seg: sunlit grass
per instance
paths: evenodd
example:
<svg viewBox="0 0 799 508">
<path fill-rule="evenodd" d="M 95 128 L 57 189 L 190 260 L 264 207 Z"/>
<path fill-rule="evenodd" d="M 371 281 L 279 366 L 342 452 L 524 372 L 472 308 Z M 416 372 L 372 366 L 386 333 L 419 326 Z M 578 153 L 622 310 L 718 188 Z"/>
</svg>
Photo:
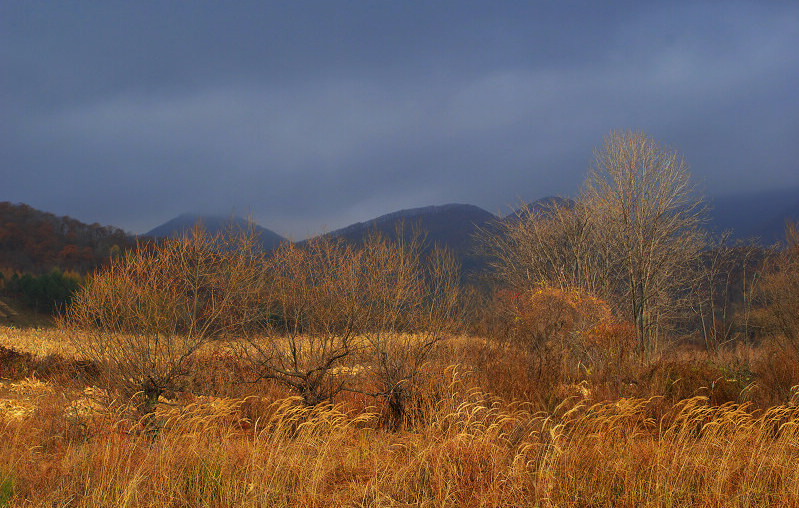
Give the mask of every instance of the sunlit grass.
<svg viewBox="0 0 799 508">
<path fill-rule="evenodd" d="M 64 356 L 75 356 L 77 352 L 72 343 L 65 335 L 64 333 L 53 328 L 38 329 L 36 328 L 18 328 L 11 326 L 0 326 L 0 346 L 13 348 L 21 352 L 27 352 L 41 357 L 45 357 L 52 354 L 58 354 Z"/>
<path fill-rule="evenodd" d="M 392 431 L 381 424 L 380 409 L 349 394 L 329 404 L 308 408 L 296 397 L 264 395 L 228 398 L 184 396 L 180 405 L 163 404 L 145 420 L 95 387 L 65 387 L 36 377 L 1 381 L 0 398 L 26 406 L 25 412 L 0 409 L 0 506 L 359 506 L 796 506 L 799 502 L 799 406 L 785 404 L 763 409 L 736 403 L 713 405 L 702 395 L 668 404 L 661 396 L 593 402 L 578 390 L 548 411 L 529 401 L 504 401 L 482 390 L 463 367 L 440 368 L 419 396 L 416 415 L 402 430 Z M 24 332 L 55 343 L 54 332 Z"/>
</svg>

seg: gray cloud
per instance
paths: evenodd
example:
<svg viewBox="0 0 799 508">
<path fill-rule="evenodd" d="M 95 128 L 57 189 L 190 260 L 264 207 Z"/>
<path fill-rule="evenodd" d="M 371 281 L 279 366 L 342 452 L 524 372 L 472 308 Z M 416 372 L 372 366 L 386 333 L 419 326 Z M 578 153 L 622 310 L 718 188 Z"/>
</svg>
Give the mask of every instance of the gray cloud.
<svg viewBox="0 0 799 508">
<path fill-rule="evenodd" d="M 1 84 L 0 151 L 3 163 L 0 199 L 26 202 L 43 209 L 141 232 L 186 210 L 250 214 L 265 226 L 299 237 L 405 207 L 467 201 L 496 212 L 521 199 L 577 192 L 594 148 L 610 129 L 639 128 L 683 152 L 704 187 L 717 193 L 799 185 L 798 159 L 799 103 L 794 96 L 799 80 L 799 7 L 792 3 L 672 3 L 662 6 L 635 3 L 617 8 L 565 2 L 546 7 L 434 2 L 328 3 L 108 3 L 73 6 L 9 2 L 2 5 L 0 39 Z"/>
</svg>

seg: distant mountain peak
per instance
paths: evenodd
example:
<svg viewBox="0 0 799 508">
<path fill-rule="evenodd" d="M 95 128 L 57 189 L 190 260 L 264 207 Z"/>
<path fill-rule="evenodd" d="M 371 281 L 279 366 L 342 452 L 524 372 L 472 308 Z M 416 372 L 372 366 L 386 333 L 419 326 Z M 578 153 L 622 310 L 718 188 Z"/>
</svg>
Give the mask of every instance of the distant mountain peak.
<svg viewBox="0 0 799 508">
<path fill-rule="evenodd" d="M 394 238 L 398 224 L 404 221 L 407 234 L 417 225 L 425 235 L 427 246 L 439 245 L 448 248 L 462 262 L 464 273 L 473 272 L 481 268 L 483 262 L 474 254 L 476 246 L 475 236 L 478 230 L 497 219 L 493 214 L 477 206 L 467 204 L 451 203 L 442 205 L 434 205 L 402 210 L 383 215 L 363 222 L 358 222 L 349 226 L 330 232 L 326 236 L 338 238 L 356 244 L 361 244 L 369 235 L 375 231 L 389 238 Z"/>
<path fill-rule="evenodd" d="M 329 236 L 347 236 L 374 228 L 383 229 L 389 224 L 393 225 L 401 221 L 407 221 L 409 226 L 413 225 L 414 220 L 419 219 L 425 221 L 433 217 L 449 214 L 478 217 L 478 222 L 482 222 L 488 218 L 493 218 L 493 214 L 474 205 L 454 203 L 440 205 L 432 205 L 395 211 L 363 222 L 358 222 L 337 230 L 328 233 Z"/>
<path fill-rule="evenodd" d="M 535 213 L 544 212 L 554 206 L 567 207 L 571 208 L 576 203 L 573 199 L 556 196 L 545 196 L 529 203 L 523 204 L 503 217 L 503 220 L 513 220 L 520 217 L 525 217 L 529 213 Z"/>
<path fill-rule="evenodd" d="M 173 237 L 193 228 L 199 223 L 210 233 L 222 231 L 232 225 L 237 228 L 246 228 L 249 224 L 248 220 L 237 216 L 206 215 L 189 212 L 184 212 L 176 217 L 148 231 L 144 236 L 149 236 L 154 238 Z M 257 233 L 265 250 L 272 250 L 287 239 L 273 231 L 256 224 L 254 224 Z"/>
</svg>

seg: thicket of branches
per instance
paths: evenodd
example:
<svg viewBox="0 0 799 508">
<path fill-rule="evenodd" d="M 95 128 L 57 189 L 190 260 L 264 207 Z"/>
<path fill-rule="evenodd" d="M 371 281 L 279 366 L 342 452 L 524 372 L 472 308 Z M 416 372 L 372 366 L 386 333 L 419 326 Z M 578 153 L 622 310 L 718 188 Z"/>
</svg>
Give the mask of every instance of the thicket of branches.
<svg viewBox="0 0 799 508">
<path fill-rule="evenodd" d="M 759 289 L 759 296 L 761 301 L 760 320 L 763 327 L 772 334 L 780 338 L 784 346 L 793 354 L 799 356 L 799 228 L 795 222 L 789 222 L 786 227 L 786 243 L 785 248 L 769 260 L 769 268 Z"/>
<path fill-rule="evenodd" d="M 186 381 L 189 357 L 210 340 L 234 336 L 245 331 L 259 318 L 262 280 L 262 253 L 256 247 L 253 232 L 230 232 L 211 235 L 198 228 L 181 237 L 154 244 L 142 244 L 122 257 L 112 259 L 108 267 L 94 275 L 77 293 L 67 311 L 58 320 L 61 327 L 69 331 L 79 352 L 103 367 L 109 385 L 126 397 L 143 396 L 142 412 L 150 412 L 161 395 L 181 389 Z"/>
<path fill-rule="evenodd" d="M 297 392 L 309 406 L 328 400 L 343 390 L 360 392 L 386 402 L 395 423 L 400 423 L 431 349 L 454 328 L 459 304 L 459 268 L 451 255 L 442 249 L 425 249 L 423 236 L 398 234 L 395 242 L 374 234 L 359 248 L 329 237 L 320 237 L 301 245 L 286 243 L 268 255 L 258 249 L 253 231 L 231 231 L 211 235 L 198 228 L 179 238 L 137 247 L 91 278 L 76 295 L 73 304 L 58 322 L 74 335 L 76 348 L 85 356 L 103 366 L 109 386 L 127 397 L 142 396 L 142 412 L 150 412 L 161 396 L 181 389 L 187 382 L 191 357 L 211 341 L 231 345 L 258 379 L 270 379 Z"/>
</svg>

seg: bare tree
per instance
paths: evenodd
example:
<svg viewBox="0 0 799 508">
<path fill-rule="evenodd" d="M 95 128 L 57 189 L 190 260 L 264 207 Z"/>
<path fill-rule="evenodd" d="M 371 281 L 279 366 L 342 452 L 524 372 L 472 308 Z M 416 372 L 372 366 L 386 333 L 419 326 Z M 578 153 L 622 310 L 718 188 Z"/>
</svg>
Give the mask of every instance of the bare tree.
<svg viewBox="0 0 799 508">
<path fill-rule="evenodd" d="M 749 322 L 752 304 L 752 291 L 760 275 L 759 250 L 754 244 L 740 241 L 732 245 L 729 240 L 730 232 L 725 232 L 718 236 L 710 235 L 704 244 L 706 247 L 698 260 L 690 300 L 692 310 L 699 320 L 706 348 L 711 351 L 716 351 L 722 346 L 741 337 L 748 341 L 749 335 Z"/>
<path fill-rule="evenodd" d="M 259 302 L 262 280 L 262 257 L 254 230 L 209 234 L 199 227 L 182 236 L 155 244 L 139 244 L 135 250 L 112 260 L 107 268 L 96 274 L 79 290 L 67 311 L 59 320 L 60 325 L 70 333 L 78 350 L 88 358 L 103 366 L 110 388 L 128 397 L 143 395 L 142 413 L 151 413 L 161 394 L 182 389 L 187 373 L 187 360 L 208 341 L 240 333 L 259 316 Z"/>
<path fill-rule="evenodd" d="M 396 232 L 397 241 L 390 241 L 375 233 L 364 244 L 364 257 L 369 267 L 369 277 L 364 301 L 367 307 L 367 321 L 363 333 L 367 346 L 361 353 L 365 382 L 359 390 L 384 401 L 387 405 L 390 422 L 394 427 L 402 424 L 406 416 L 406 407 L 421 379 L 424 364 L 433 348 L 454 326 L 459 308 L 460 287 L 459 282 L 459 267 L 450 252 L 435 247 L 425 255 L 424 237 L 416 231 L 407 237 L 401 227 Z"/>
<path fill-rule="evenodd" d="M 769 268 L 762 280 L 759 291 L 763 309 L 761 319 L 764 328 L 775 336 L 781 343 L 795 354 L 799 355 L 799 228 L 795 222 L 789 222 L 786 226 L 786 245 L 771 261 Z"/>
<path fill-rule="evenodd" d="M 666 324 L 678 294 L 686 292 L 690 284 L 687 267 L 695 260 L 701 249 L 700 227 L 705 211 L 702 198 L 692 183 L 686 162 L 676 151 L 663 148 L 643 132 L 610 132 L 603 145 L 594 151 L 594 161 L 585 185 L 585 199 L 601 243 L 610 247 L 616 279 L 620 281 L 619 300 L 631 322 L 635 325 L 641 357 L 656 350 L 662 327 Z"/>
<path fill-rule="evenodd" d="M 735 262 L 733 248 L 728 244 L 730 232 L 726 231 L 720 237 L 711 237 L 706 243 L 708 248 L 700 258 L 698 263 L 696 276 L 693 281 L 691 304 L 692 309 L 699 319 L 706 348 L 710 351 L 717 351 L 721 345 L 729 341 L 733 331 L 733 325 L 731 307 L 731 289 L 733 273 L 733 266 Z"/>
<path fill-rule="evenodd" d="M 763 250 L 751 244 L 743 244 L 743 253 L 741 267 L 741 283 L 742 303 L 739 316 L 741 323 L 743 336 L 745 341 L 749 342 L 753 334 L 752 319 L 754 305 L 758 288 L 763 275 L 765 258 Z"/>
<path fill-rule="evenodd" d="M 271 316 L 242 351 L 251 357 L 261 377 L 275 380 L 301 394 L 306 404 L 315 405 L 332 397 L 343 390 L 360 392 L 387 401 L 391 414 L 402 416 L 405 400 L 417 382 L 422 367 L 434 345 L 441 340 L 458 301 L 457 268 L 451 256 L 436 249 L 428 257 L 424 253 L 422 236 L 415 234 L 407 238 L 400 230 L 395 241 L 376 234 L 370 236 L 360 248 L 329 237 L 314 238 L 304 245 L 286 244 L 273 253 L 269 261 L 269 281 L 265 288 L 263 301 L 268 303 Z"/>
<path fill-rule="evenodd" d="M 365 276 L 362 253 L 342 242 L 325 237 L 310 239 L 303 245 L 284 243 L 269 256 L 266 272 L 268 281 L 261 296 L 268 314 L 257 333 L 248 337 L 248 343 L 240 351 L 253 362 L 260 377 L 274 380 L 292 389 L 301 395 L 306 404 L 315 405 L 334 396 L 344 388 L 344 378 L 337 378 L 334 373 L 346 367 L 346 362 L 352 351 L 360 345 L 355 341 L 367 318 L 360 303 Z"/>
</svg>

